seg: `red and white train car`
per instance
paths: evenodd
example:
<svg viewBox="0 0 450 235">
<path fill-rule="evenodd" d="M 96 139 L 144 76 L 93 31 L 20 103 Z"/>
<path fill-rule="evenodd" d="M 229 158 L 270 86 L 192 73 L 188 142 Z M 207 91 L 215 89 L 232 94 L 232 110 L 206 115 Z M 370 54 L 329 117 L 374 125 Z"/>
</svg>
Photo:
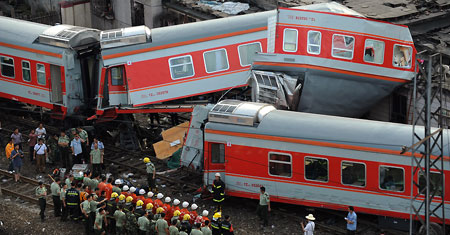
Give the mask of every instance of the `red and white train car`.
<svg viewBox="0 0 450 235">
<path fill-rule="evenodd" d="M 411 188 L 411 177 L 423 177 L 418 175 L 411 175 L 411 151 L 401 155 L 402 146 L 411 146 L 412 126 L 401 124 L 364 120 L 297 112 L 277 110 L 271 105 L 231 100 L 225 100 L 213 106 L 195 108 L 183 152 L 181 162 L 204 171 L 204 185 L 212 184 L 215 173 L 220 172 L 225 183 L 227 195 L 259 199 L 259 186 L 265 186 L 272 201 L 345 211 L 348 205 L 355 206 L 359 212 L 396 218 L 409 219 Z M 448 152 L 446 150 L 444 176 L 432 170 L 431 177 L 435 185 L 441 185 L 443 179 L 450 177 Z M 436 188 L 437 195 L 445 195 L 445 214 L 450 213 L 450 188 Z M 432 204 L 441 202 L 438 196 Z M 446 218 L 446 223 L 450 223 L 450 219 Z M 438 222 L 433 216 L 432 220 Z"/>
</svg>

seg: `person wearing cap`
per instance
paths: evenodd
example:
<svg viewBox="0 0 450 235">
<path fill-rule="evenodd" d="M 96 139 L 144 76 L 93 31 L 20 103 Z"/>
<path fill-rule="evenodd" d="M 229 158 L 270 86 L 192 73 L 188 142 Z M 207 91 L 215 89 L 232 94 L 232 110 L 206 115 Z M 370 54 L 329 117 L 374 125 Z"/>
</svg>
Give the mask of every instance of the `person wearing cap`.
<svg viewBox="0 0 450 235">
<path fill-rule="evenodd" d="M 138 218 L 145 214 L 146 212 L 143 207 L 144 203 L 142 200 L 138 200 L 136 203 L 136 207 L 135 212 L 134 212 L 137 218 Z"/>
<path fill-rule="evenodd" d="M 184 215 L 189 214 L 189 210 L 187 209 L 189 205 L 190 204 L 186 201 L 185 200 L 182 204 L 182 209 L 180 211 L 181 213 L 179 218 L 181 222 L 183 219 Z"/>
<path fill-rule="evenodd" d="M 209 221 L 210 221 L 208 217 L 209 213 L 207 210 L 203 210 L 202 215 L 202 227 L 203 225 L 204 227 L 207 220 L 209 225 Z"/>
<path fill-rule="evenodd" d="M 138 192 L 137 201 L 140 200 L 144 202 L 145 201 L 145 197 L 146 191 L 144 189 L 140 189 Z"/>
<path fill-rule="evenodd" d="M 146 210 L 149 214 L 150 215 L 153 217 L 154 213 L 153 215 L 153 203 L 147 203 L 145 206 Z"/>
<path fill-rule="evenodd" d="M 225 215 L 224 218 L 225 219 L 221 224 L 222 235 L 234 235 L 234 230 L 232 225 L 230 221 L 231 219 L 229 215 Z"/>
<path fill-rule="evenodd" d="M 257 209 L 257 214 L 259 217 L 263 222 L 263 226 L 267 226 L 268 224 L 268 214 L 271 210 L 270 203 L 270 197 L 266 190 L 264 186 L 260 187 L 260 200 Z"/>
<path fill-rule="evenodd" d="M 186 227 L 187 229 L 187 231 L 190 235 L 192 228 L 192 227 L 189 221 L 191 220 L 189 219 L 191 219 L 189 214 L 185 214 L 182 219 L 181 223 L 179 224 L 183 227 Z"/>
<path fill-rule="evenodd" d="M 123 211 L 123 205 L 119 205 L 117 210 L 114 212 L 113 217 L 114 215 L 114 220 L 116 221 L 115 225 L 116 229 L 116 234 L 124 234 L 124 229 L 126 218 L 126 216 L 124 212 Z"/>
<path fill-rule="evenodd" d="M 152 209 L 153 207 L 153 202 L 152 198 L 154 194 L 152 193 L 154 192 L 149 192 L 148 191 L 147 196 L 144 201 L 144 206 L 145 206 L 150 203 L 152 204 Z"/>
<path fill-rule="evenodd" d="M 39 200 L 40 212 L 41 221 L 44 221 L 45 215 L 46 202 L 47 190 L 45 186 L 42 181 L 39 181 L 39 186 L 35 189 L 35 193 L 36 197 L 38 197 Z"/>
<path fill-rule="evenodd" d="M 213 197 L 213 201 L 216 205 L 216 209 L 215 212 L 221 212 L 222 210 L 222 205 L 225 199 L 225 192 L 224 194 L 225 187 L 225 183 L 221 180 L 221 176 L 220 173 L 216 173 L 215 175 L 215 179 L 213 182 L 212 189 Z"/>
<path fill-rule="evenodd" d="M 166 197 L 164 200 L 165 203 L 164 203 L 162 207 L 164 210 L 166 215 L 164 219 L 169 223 L 167 224 L 170 224 L 170 220 L 173 214 L 173 211 L 172 211 L 170 203 L 171 203 L 171 199 L 170 197 Z"/>
<path fill-rule="evenodd" d="M 117 207 L 121 206 L 125 207 L 125 202 L 126 198 L 125 195 L 121 194 L 122 195 L 119 195 L 117 203 Z"/>
<path fill-rule="evenodd" d="M 156 220 L 156 224 L 155 228 L 158 235 L 165 235 L 169 234 L 169 228 L 168 224 L 166 220 L 164 220 L 165 214 L 164 212 L 160 214 L 160 218 L 158 218 L 157 222 Z"/>
<path fill-rule="evenodd" d="M 345 216 L 345 219 L 347 223 L 347 234 L 354 234 L 356 233 L 357 223 L 357 216 L 355 212 L 354 213 L 354 208 L 353 206 L 349 206 L 348 209 L 348 214 L 346 218 Z"/>
<path fill-rule="evenodd" d="M 163 206 L 163 202 L 160 200 L 165 196 L 161 193 L 159 193 L 157 194 L 157 198 L 158 199 L 154 200 L 153 206 L 154 204 L 154 209 L 156 212 L 156 209 Z"/>
<path fill-rule="evenodd" d="M 115 226 L 116 222 L 114 216 L 115 212 L 117 209 L 117 204 L 116 200 L 118 196 L 119 195 L 115 192 L 112 192 L 110 198 L 106 203 L 106 205 L 107 215 L 106 215 L 108 222 L 108 231 L 109 233 L 113 233 L 114 230 L 115 232 L 116 224 Z"/>
<path fill-rule="evenodd" d="M 133 187 L 130 187 L 130 195 L 133 199 L 133 204 L 136 204 L 137 200 L 137 194 L 136 196 L 137 191 L 135 187 L 131 186 Z"/>
<path fill-rule="evenodd" d="M 122 182 L 120 179 L 116 179 L 113 184 L 112 192 L 116 192 L 119 196 L 120 195 L 122 191 L 121 191 L 120 187 Z"/>
<path fill-rule="evenodd" d="M 127 197 L 131 194 L 127 191 L 129 190 L 129 186 L 128 185 L 124 185 L 122 189 L 122 190 L 121 194 L 125 196 L 126 197 Z"/>
<path fill-rule="evenodd" d="M 155 191 L 156 187 L 155 184 L 156 170 L 154 164 L 149 160 L 151 159 L 147 157 L 143 159 L 146 166 L 147 177 L 148 187 L 149 187 L 148 190 L 151 191 Z"/>
<path fill-rule="evenodd" d="M 211 226 L 212 234 L 215 235 L 221 235 L 221 212 L 216 212 L 213 216 L 213 218 L 211 222 Z"/>
<path fill-rule="evenodd" d="M 175 225 L 178 227 L 180 226 L 180 222 L 179 218 L 181 213 L 180 210 L 175 210 L 173 213 L 173 215 L 171 219 L 171 224 L 174 221 L 176 221 Z"/>
<path fill-rule="evenodd" d="M 195 221 L 198 216 L 198 214 L 196 210 L 197 210 L 198 207 L 194 202 L 191 206 L 191 210 L 189 214 L 190 216 L 190 224 L 193 225 Z"/>
<path fill-rule="evenodd" d="M 203 234 L 204 235 L 212 235 L 212 232 L 210 228 L 210 221 L 208 220 L 206 220 L 204 226 L 203 224 L 201 230 Z"/>
<path fill-rule="evenodd" d="M 313 215 L 311 214 L 310 214 L 305 217 L 307 219 L 307 223 L 305 227 L 303 220 L 301 223 L 301 226 L 304 233 L 304 235 L 313 235 L 313 234 L 315 227 L 315 223 L 313 222 L 315 219 Z"/>
</svg>

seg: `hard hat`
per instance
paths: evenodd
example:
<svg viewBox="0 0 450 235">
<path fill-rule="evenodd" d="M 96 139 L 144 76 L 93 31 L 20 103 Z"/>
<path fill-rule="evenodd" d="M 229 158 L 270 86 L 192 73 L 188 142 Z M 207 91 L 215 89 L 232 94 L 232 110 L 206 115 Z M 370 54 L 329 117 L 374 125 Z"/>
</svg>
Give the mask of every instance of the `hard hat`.
<svg viewBox="0 0 450 235">
<path fill-rule="evenodd" d="M 185 214 L 183 217 L 183 220 L 190 220 L 190 215 L 189 214 Z"/>
<path fill-rule="evenodd" d="M 146 193 L 144 189 L 140 189 L 139 192 L 140 195 L 144 195 Z"/>
<path fill-rule="evenodd" d="M 125 200 L 125 195 L 121 194 L 119 197 L 120 202 L 121 201 Z"/>
<path fill-rule="evenodd" d="M 173 216 L 178 216 L 182 213 L 178 210 L 175 210 L 173 214 Z"/>
<path fill-rule="evenodd" d="M 171 202 L 171 198 L 170 197 L 166 197 L 165 199 L 165 203 L 170 203 Z"/>
<path fill-rule="evenodd" d="M 142 200 L 138 200 L 136 203 L 136 206 L 142 206 L 144 204 Z"/>
<path fill-rule="evenodd" d="M 153 204 L 151 203 L 147 203 L 146 208 L 147 210 L 151 210 L 153 208 Z"/>
<path fill-rule="evenodd" d="M 191 210 L 196 210 L 198 207 L 195 203 L 191 205 Z"/>
<path fill-rule="evenodd" d="M 159 214 L 164 212 L 164 208 L 160 207 L 159 207 L 156 209 L 156 213 Z"/>
<path fill-rule="evenodd" d="M 116 185 L 118 185 L 122 184 L 122 181 L 120 179 L 116 179 L 115 182 Z"/>
<path fill-rule="evenodd" d="M 154 193 L 152 192 L 148 192 L 147 197 L 149 198 L 153 197 Z"/>
<path fill-rule="evenodd" d="M 206 210 L 203 210 L 202 215 L 203 216 L 207 217 L 209 214 L 210 213 Z"/>
<path fill-rule="evenodd" d="M 128 191 L 129 189 L 130 188 L 126 185 L 123 186 L 123 191 Z"/>
<path fill-rule="evenodd" d="M 161 199 L 165 196 L 161 193 L 158 193 L 157 195 L 157 199 Z"/>
<path fill-rule="evenodd" d="M 119 195 L 115 192 L 114 191 L 111 195 L 111 198 L 117 198 L 118 196 Z"/>
<path fill-rule="evenodd" d="M 186 201 L 185 200 L 182 204 L 183 209 L 184 208 L 187 208 L 189 205 L 190 204 Z"/>
<path fill-rule="evenodd" d="M 131 187 L 130 190 L 131 193 L 133 193 L 137 190 L 136 189 L 135 187 Z"/>
<path fill-rule="evenodd" d="M 126 202 L 128 202 L 128 203 L 133 201 L 133 197 L 129 196 L 126 198 Z"/>
<path fill-rule="evenodd" d="M 215 219 L 220 218 L 221 218 L 221 213 L 220 212 L 216 212 L 213 216 L 213 218 L 217 218 Z"/>
<path fill-rule="evenodd" d="M 221 174 L 220 173 L 216 173 L 215 176 L 217 177 L 221 177 Z"/>
<path fill-rule="evenodd" d="M 150 161 L 151 160 L 147 157 L 145 157 L 143 161 L 145 162 L 143 163 L 149 163 Z"/>
<path fill-rule="evenodd" d="M 178 199 L 174 199 L 173 204 L 176 206 L 180 204 L 180 201 Z"/>
</svg>

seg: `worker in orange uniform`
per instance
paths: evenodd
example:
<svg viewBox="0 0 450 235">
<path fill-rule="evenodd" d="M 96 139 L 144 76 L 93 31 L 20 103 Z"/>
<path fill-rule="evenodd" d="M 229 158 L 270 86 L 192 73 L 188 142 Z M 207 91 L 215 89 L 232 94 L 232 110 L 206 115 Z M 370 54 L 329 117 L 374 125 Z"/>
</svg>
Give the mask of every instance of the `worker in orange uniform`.
<svg viewBox="0 0 450 235">
<path fill-rule="evenodd" d="M 166 197 L 164 201 L 165 202 L 162 207 L 164 208 L 165 214 L 165 218 L 164 218 L 168 223 L 169 225 L 170 223 L 170 221 L 173 214 L 173 211 L 172 211 L 170 203 L 171 203 L 171 199 L 170 197 Z"/>
<path fill-rule="evenodd" d="M 161 193 L 158 193 L 157 195 L 157 199 L 155 200 L 153 204 L 154 206 L 153 210 L 154 210 L 155 213 L 158 208 L 163 206 L 163 202 L 160 200 L 165 196 Z"/>
<path fill-rule="evenodd" d="M 171 210 L 165 214 L 168 214 L 168 218 L 172 219 L 172 218 L 174 215 L 174 211 L 178 210 L 179 211 L 180 209 L 178 205 L 180 204 L 180 201 L 178 199 L 174 199 L 171 207 Z M 168 221 L 169 223 L 171 222 L 169 221 Z"/>
<path fill-rule="evenodd" d="M 191 210 L 189 214 L 190 216 L 190 221 L 189 221 L 191 225 L 193 225 L 198 215 L 197 211 L 196 211 L 198 207 L 195 203 L 191 205 Z"/>
<path fill-rule="evenodd" d="M 153 207 L 153 202 L 152 198 L 154 194 L 152 193 L 154 192 L 148 192 L 147 194 L 147 198 L 145 198 L 144 203 L 145 206 L 150 203 L 152 204 L 152 209 Z M 152 213 L 153 215 L 153 212 Z"/>
<path fill-rule="evenodd" d="M 11 152 L 14 150 L 14 146 L 13 139 L 11 138 L 5 148 L 5 152 L 7 160 L 8 160 L 9 168 L 8 166 L 8 171 L 13 171 L 13 166 L 12 161 L 10 157 L 11 156 Z"/>
<path fill-rule="evenodd" d="M 126 185 L 124 185 L 122 189 L 122 190 L 121 194 L 125 196 L 125 198 L 129 196 L 130 196 L 128 189 L 129 191 L 129 187 Z"/>
<path fill-rule="evenodd" d="M 182 203 L 182 207 L 184 207 L 179 211 L 181 212 L 180 216 L 179 220 L 180 218 L 180 222 L 181 220 L 182 222 L 184 215 L 189 214 L 189 212 L 187 208 L 188 208 L 189 204 L 187 201 L 185 201 Z"/>
<path fill-rule="evenodd" d="M 107 182 L 105 181 L 107 180 L 106 176 L 102 176 L 101 178 L 101 182 L 98 184 L 97 188 L 99 188 L 100 192 L 105 191 Z M 100 196 L 99 194 L 98 196 Z"/>
<path fill-rule="evenodd" d="M 209 213 L 207 210 L 203 210 L 202 215 L 202 226 L 205 226 L 205 221 L 210 221 L 208 217 Z"/>
<path fill-rule="evenodd" d="M 137 201 L 136 188 L 132 186 L 131 188 L 130 186 L 130 194 L 129 197 L 130 195 L 133 199 L 133 204 L 136 204 Z"/>
<path fill-rule="evenodd" d="M 145 197 L 144 196 L 146 192 L 144 189 L 140 189 L 139 191 L 139 195 L 137 196 L 137 200 L 140 200 L 144 202 L 145 201 Z"/>
<path fill-rule="evenodd" d="M 107 182 L 108 182 L 105 186 L 106 197 L 108 201 L 111 197 L 113 185 L 112 184 L 113 179 L 111 178 L 109 178 Z"/>
</svg>

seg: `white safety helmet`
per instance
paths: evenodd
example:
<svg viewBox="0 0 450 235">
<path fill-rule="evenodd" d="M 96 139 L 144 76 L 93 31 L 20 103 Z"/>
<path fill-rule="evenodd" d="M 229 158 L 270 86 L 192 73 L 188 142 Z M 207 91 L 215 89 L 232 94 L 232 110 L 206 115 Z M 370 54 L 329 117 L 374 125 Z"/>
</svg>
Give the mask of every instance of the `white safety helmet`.
<svg viewBox="0 0 450 235">
<path fill-rule="evenodd" d="M 139 192 L 140 195 L 144 195 L 146 193 L 144 189 L 140 189 Z"/>
<path fill-rule="evenodd" d="M 123 191 L 128 191 L 129 189 L 130 188 L 126 185 L 123 186 Z"/>
<path fill-rule="evenodd" d="M 148 191 L 147 197 L 149 198 L 153 197 L 154 193 L 150 191 L 149 193 Z"/>
<path fill-rule="evenodd" d="M 217 177 L 221 177 L 221 174 L 220 173 L 216 173 L 215 176 Z"/>
<path fill-rule="evenodd" d="M 203 210 L 202 215 L 203 216 L 207 217 L 209 214 L 210 213 L 206 210 Z"/>
<path fill-rule="evenodd" d="M 161 199 L 165 196 L 161 193 L 158 193 L 157 195 L 157 199 Z"/>
<path fill-rule="evenodd" d="M 123 182 L 119 179 L 116 179 L 115 181 L 115 185 L 121 185 L 122 183 Z"/>
<path fill-rule="evenodd" d="M 198 207 L 195 203 L 191 205 L 191 210 L 196 210 Z"/>
<path fill-rule="evenodd" d="M 184 208 L 187 208 L 189 205 L 190 204 L 186 201 L 185 200 L 182 204 L 183 209 Z"/>
<path fill-rule="evenodd" d="M 174 199 L 173 204 L 176 206 L 180 204 L 180 201 L 178 199 Z"/>
<path fill-rule="evenodd" d="M 130 190 L 131 193 L 133 193 L 137 190 L 136 189 L 135 187 L 131 187 Z"/>
<path fill-rule="evenodd" d="M 165 203 L 170 203 L 171 202 L 171 198 L 170 197 L 166 197 L 165 199 Z"/>
</svg>

